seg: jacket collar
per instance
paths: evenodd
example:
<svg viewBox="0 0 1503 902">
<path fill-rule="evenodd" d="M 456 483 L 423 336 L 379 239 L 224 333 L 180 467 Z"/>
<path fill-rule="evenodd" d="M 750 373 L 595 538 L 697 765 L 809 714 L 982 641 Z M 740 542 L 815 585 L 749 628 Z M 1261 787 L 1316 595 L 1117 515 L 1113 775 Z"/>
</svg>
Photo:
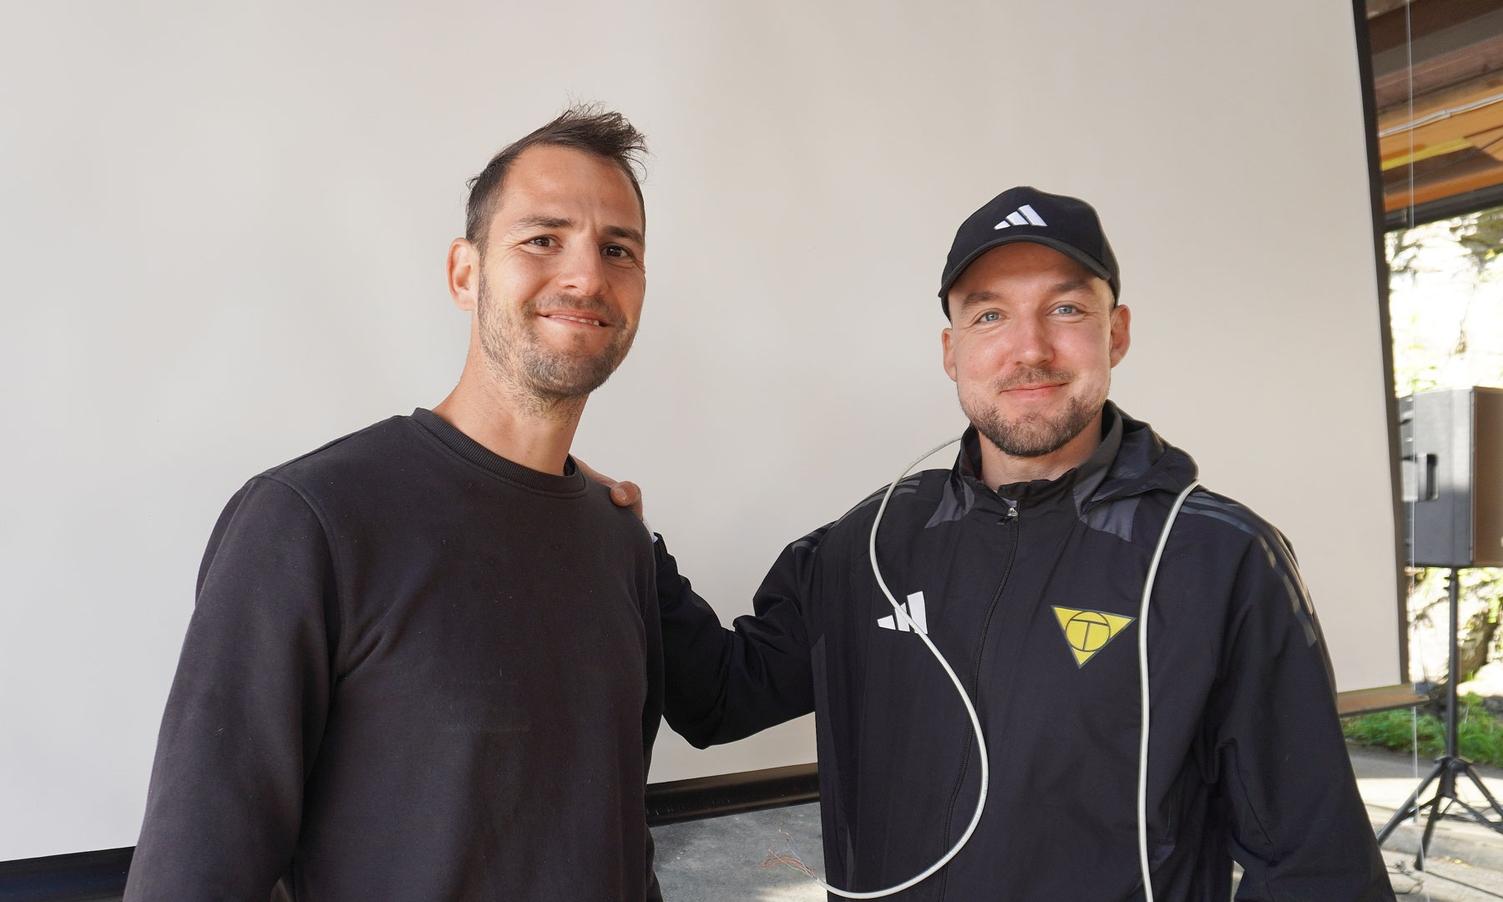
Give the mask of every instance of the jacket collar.
<svg viewBox="0 0 1503 902">
<path fill-rule="evenodd" d="M 995 495 L 980 481 L 980 437 L 974 426 L 966 429 L 947 489 L 952 502 L 975 497 L 1000 496 L 1013 502 L 1020 500 L 1040 501 L 1068 491 L 1079 513 L 1092 504 L 1157 491 L 1179 492 L 1196 477 L 1198 468 L 1188 454 L 1162 440 L 1146 422 L 1133 419 L 1108 400 L 1103 407 L 1103 440 L 1083 464 L 1053 480 L 1044 480 L 1001 486 Z"/>
</svg>

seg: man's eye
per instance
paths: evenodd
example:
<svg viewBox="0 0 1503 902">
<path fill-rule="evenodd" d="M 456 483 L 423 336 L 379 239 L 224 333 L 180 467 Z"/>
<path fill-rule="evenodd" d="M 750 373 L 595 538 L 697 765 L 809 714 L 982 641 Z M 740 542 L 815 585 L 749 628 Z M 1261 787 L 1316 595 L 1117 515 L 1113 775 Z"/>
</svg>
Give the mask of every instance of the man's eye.
<svg viewBox="0 0 1503 902">
<path fill-rule="evenodd" d="M 538 236 L 529 239 L 526 243 L 538 247 L 551 247 L 555 246 L 555 240 L 550 236 Z"/>
<path fill-rule="evenodd" d="M 986 311 L 977 318 L 977 322 L 994 322 L 1000 320 L 1000 314 L 995 311 Z"/>
<path fill-rule="evenodd" d="M 630 250 L 622 246 L 613 244 L 605 246 L 602 250 L 603 255 L 610 257 L 624 259 L 632 259 L 634 256 Z"/>
<path fill-rule="evenodd" d="M 1073 315 L 1079 312 L 1079 308 L 1075 305 L 1071 304 L 1062 304 L 1055 308 L 1057 313 L 1058 312 L 1065 315 Z"/>
</svg>

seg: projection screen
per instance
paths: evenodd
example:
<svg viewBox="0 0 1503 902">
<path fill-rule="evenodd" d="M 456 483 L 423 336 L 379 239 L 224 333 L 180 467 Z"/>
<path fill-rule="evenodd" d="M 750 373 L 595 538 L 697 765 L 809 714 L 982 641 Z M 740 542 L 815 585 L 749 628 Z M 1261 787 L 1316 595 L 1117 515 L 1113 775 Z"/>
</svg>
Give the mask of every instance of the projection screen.
<svg viewBox="0 0 1503 902">
<path fill-rule="evenodd" d="M 780 548 L 883 484 L 910 458 L 965 425 L 940 361 L 939 271 L 956 224 L 995 192 L 1018 183 L 1084 196 L 1098 206 L 1123 266 L 1123 301 L 1135 311 L 1133 348 L 1116 373 L 1113 398 L 1198 458 L 1206 484 L 1247 503 L 1290 535 L 1321 615 L 1343 690 L 1398 682 L 1394 527 L 1369 183 L 1351 6 L 1343 3 L 1046 2 L 718 4 L 648 0 L 634 4 L 164 3 L 12 4 L 0 42 L 0 275 L 6 311 L 0 354 L 9 426 L 0 456 L 6 479 L 0 550 L 0 861 L 135 844 L 157 728 L 189 613 L 198 560 L 219 509 L 248 476 L 376 420 L 440 401 L 459 374 L 468 326 L 443 289 L 445 246 L 461 230 L 465 183 L 497 149 L 581 99 L 622 110 L 648 134 L 648 295 L 642 331 L 623 369 L 590 402 L 574 449 L 592 465 L 644 485 L 649 519 L 726 620 L 749 609 L 750 594 Z M 696 752 L 666 730 L 655 753 L 654 781 L 813 760 L 808 719 L 711 752 Z"/>
</svg>

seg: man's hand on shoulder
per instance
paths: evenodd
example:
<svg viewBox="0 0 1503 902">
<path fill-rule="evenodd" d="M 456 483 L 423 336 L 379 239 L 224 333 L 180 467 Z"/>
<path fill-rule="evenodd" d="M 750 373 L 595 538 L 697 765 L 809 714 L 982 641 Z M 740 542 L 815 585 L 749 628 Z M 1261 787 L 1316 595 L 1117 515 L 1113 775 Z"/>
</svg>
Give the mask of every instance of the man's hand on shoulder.
<svg viewBox="0 0 1503 902">
<path fill-rule="evenodd" d="M 574 461 L 584 475 L 593 481 L 607 487 L 610 491 L 611 500 L 619 507 L 630 509 L 639 518 L 645 521 L 641 489 L 632 481 L 618 481 L 595 470 L 576 456 Z"/>
</svg>

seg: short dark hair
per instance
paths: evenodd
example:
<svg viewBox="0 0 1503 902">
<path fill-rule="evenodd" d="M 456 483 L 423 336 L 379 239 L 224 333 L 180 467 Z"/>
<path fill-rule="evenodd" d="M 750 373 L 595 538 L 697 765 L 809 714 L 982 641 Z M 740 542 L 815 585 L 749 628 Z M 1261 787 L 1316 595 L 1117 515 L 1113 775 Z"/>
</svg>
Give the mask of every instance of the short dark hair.
<svg viewBox="0 0 1503 902">
<path fill-rule="evenodd" d="M 507 172 L 518 157 L 532 146 L 558 146 L 578 149 L 614 163 L 627 175 L 635 192 L 645 221 L 645 205 L 637 173 L 646 150 L 645 136 L 620 113 L 606 110 L 596 104 L 575 104 L 550 122 L 504 148 L 492 158 L 481 173 L 467 182 L 470 192 L 466 207 L 466 238 L 483 251 L 490 220 Z"/>
</svg>

